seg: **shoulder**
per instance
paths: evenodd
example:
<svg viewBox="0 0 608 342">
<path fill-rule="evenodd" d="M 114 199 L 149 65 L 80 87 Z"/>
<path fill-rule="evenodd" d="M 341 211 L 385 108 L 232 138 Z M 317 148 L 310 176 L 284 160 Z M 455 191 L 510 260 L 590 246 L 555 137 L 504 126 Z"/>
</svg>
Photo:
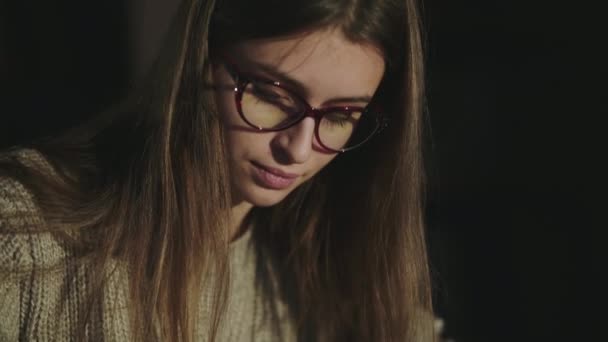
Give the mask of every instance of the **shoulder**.
<svg viewBox="0 0 608 342">
<path fill-rule="evenodd" d="M 43 223 L 42 216 L 35 202 L 34 196 L 31 190 L 26 188 L 23 182 L 15 176 L 16 170 L 31 169 L 44 172 L 52 172 L 52 168 L 46 159 L 38 151 L 31 149 L 19 149 L 17 150 L 11 150 L 0 154 L 0 233 L 4 233 L 13 231 L 20 232 L 36 227 L 40 227 Z"/>
<path fill-rule="evenodd" d="M 52 172 L 52 168 L 46 159 L 37 151 L 30 149 L 19 149 L 0 153 L 0 195 L 0 268 L 11 271 L 26 270 L 35 267 L 56 264 L 58 260 L 65 256 L 65 252 L 60 243 L 50 232 L 44 232 L 45 224 L 43 216 L 35 200 L 34 194 L 24 183 L 14 176 L 14 170 L 29 168 L 45 173 Z"/>
</svg>

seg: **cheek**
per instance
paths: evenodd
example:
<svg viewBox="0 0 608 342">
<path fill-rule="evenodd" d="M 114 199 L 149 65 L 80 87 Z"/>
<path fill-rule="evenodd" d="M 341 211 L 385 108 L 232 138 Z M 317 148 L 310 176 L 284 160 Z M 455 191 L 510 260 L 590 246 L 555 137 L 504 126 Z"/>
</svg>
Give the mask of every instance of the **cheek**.
<svg viewBox="0 0 608 342">
<path fill-rule="evenodd" d="M 232 91 L 226 90 L 227 91 L 216 92 L 216 98 L 217 108 L 220 116 L 226 125 L 234 125 L 239 123 L 239 117 L 234 100 L 234 96 Z"/>
<path fill-rule="evenodd" d="M 264 161 L 272 157 L 271 149 L 270 149 L 273 132 L 262 133 L 246 131 L 234 126 L 227 129 L 227 145 L 232 161 L 238 163 L 249 160 L 255 160 Z"/>
<path fill-rule="evenodd" d="M 314 163 L 310 170 L 310 172 L 306 178 L 307 179 L 311 178 L 328 165 L 337 155 L 331 155 L 323 154 L 319 152 L 312 152 L 316 154 L 315 157 Z"/>
</svg>

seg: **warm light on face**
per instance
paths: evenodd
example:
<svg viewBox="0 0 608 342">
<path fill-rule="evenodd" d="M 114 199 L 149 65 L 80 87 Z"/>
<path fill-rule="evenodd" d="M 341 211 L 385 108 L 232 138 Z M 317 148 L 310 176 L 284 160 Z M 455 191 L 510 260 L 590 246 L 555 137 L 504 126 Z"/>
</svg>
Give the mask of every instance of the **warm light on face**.
<svg viewBox="0 0 608 342">
<path fill-rule="evenodd" d="M 313 108 L 302 96 L 279 81 L 273 81 L 266 78 L 249 73 L 241 72 L 230 56 L 224 56 L 224 63 L 227 69 L 235 83 L 234 91 L 236 108 L 243 121 L 256 130 L 262 132 L 278 131 L 287 129 L 297 124 L 306 117 L 312 117 L 315 121 L 315 128 L 314 135 L 319 144 L 328 153 L 341 153 L 360 147 L 372 137 L 384 125 L 384 117 L 370 105 L 365 106 L 349 105 L 333 105 L 321 108 Z M 371 96 L 341 99 L 342 102 L 371 102 Z"/>
<path fill-rule="evenodd" d="M 235 101 L 234 89 L 239 90 L 234 78 L 223 65 L 219 64 L 214 67 L 214 79 L 216 83 L 231 86 L 216 92 L 219 109 L 226 123 L 232 182 L 236 204 L 244 201 L 257 206 L 269 206 L 278 203 L 292 191 L 327 165 L 337 154 L 325 147 L 338 149 L 346 145 L 358 121 L 365 117 L 363 110 L 323 112 L 323 121 L 318 113 L 329 108 L 365 108 L 379 85 L 385 69 L 383 57 L 372 45 L 354 43 L 346 39 L 340 30 L 322 30 L 298 37 L 249 41 L 238 44 L 229 52 L 241 72 L 280 82 L 281 87 L 253 88 L 247 84 L 241 90 L 240 106 L 246 105 L 247 115 L 242 115 L 244 108 L 238 108 L 239 101 Z M 286 113 L 300 114 L 300 107 L 310 111 L 313 107 L 317 114 L 303 117 L 286 128 L 279 126 L 286 122 Z M 256 127 L 278 127 L 282 129 L 260 132 Z"/>
</svg>

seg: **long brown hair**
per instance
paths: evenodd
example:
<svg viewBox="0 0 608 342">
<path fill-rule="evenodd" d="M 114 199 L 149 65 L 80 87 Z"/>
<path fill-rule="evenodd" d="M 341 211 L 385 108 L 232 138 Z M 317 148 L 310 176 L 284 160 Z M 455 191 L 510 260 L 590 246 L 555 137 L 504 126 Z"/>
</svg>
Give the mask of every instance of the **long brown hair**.
<svg viewBox="0 0 608 342">
<path fill-rule="evenodd" d="M 251 214 L 257 244 L 281 272 L 284 293 L 293 298 L 291 306 L 302 340 L 399 341 L 428 336 L 431 301 L 422 218 L 423 177 L 421 148 L 423 83 L 422 54 L 418 12 L 414 0 L 347 0 L 257 1 L 235 0 L 210 1 L 184 0 L 164 57 L 145 90 L 121 106 L 64 135 L 31 144 L 53 163 L 61 180 L 20 176 L 26 185 L 34 191 L 50 228 L 78 227 L 78 235 L 63 234 L 92 261 L 92 274 L 102 274 L 112 258 L 124 260 L 129 267 L 132 326 L 137 340 L 147 340 L 154 334 L 167 341 L 192 341 L 199 295 L 202 285 L 216 291 L 209 336 L 213 341 L 226 303 L 228 239 L 226 225 L 231 201 L 223 132 L 208 86 L 213 52 L 243 40 L 276 36 L 322 27 L 339 27 L 353 42 L 370 42 L 382 49 L 387 61 L 387 72 L 374 99 L 391 119 L 388 128 L 361 148 L 339 156 L 318 175 L 271 208 L 255 208 Z M 100 290 L 105 279 L 98 277 L 95 283 Z"/>
</svg>

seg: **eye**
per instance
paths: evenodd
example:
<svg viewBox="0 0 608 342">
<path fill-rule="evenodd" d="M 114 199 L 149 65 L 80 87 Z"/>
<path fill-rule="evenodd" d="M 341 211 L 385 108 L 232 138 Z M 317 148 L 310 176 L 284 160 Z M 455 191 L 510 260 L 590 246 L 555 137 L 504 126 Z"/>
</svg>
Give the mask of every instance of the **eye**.
<svg viewBox="0 0 608 342">
<path fill-rule="evenodd" d="M 257 102 L 271 105 L 280 109 L 290 115 L 298 115 L 304 108 L 302 104 L 286 90 L 272 84 L 260 82 L 252 82 L 246 87 L 245 92 L 252 96 Z"/>
<path fill-rule="evenodd" d="M 345 122 L 349 119 L 350 115 L 348 113 L 342 112 L 330 112 L 332 113 L 328 113 L 323 117 L 331 123 L 339 124 Z"/>
<path fill-rule="evenodd" d="M 285 94 L 279 93 L 280 88 L 275 87 L 267 84 L 259 83 L 252 83 L 251 92 L 252 94 L 262 100 L 270 101 L 275 102 L 279 101 L 281 102 L 290 101 L 289 97 Z"/>
<path fill-rule="evenodd" d="M 341 126 L 348 124 L 356 124 L 358 120 L 359 120 L 361 116 L 361 112 L 336 111 L 334 112 L 325 113 L 324 118 L 327 124 Z"/>
</svg>

